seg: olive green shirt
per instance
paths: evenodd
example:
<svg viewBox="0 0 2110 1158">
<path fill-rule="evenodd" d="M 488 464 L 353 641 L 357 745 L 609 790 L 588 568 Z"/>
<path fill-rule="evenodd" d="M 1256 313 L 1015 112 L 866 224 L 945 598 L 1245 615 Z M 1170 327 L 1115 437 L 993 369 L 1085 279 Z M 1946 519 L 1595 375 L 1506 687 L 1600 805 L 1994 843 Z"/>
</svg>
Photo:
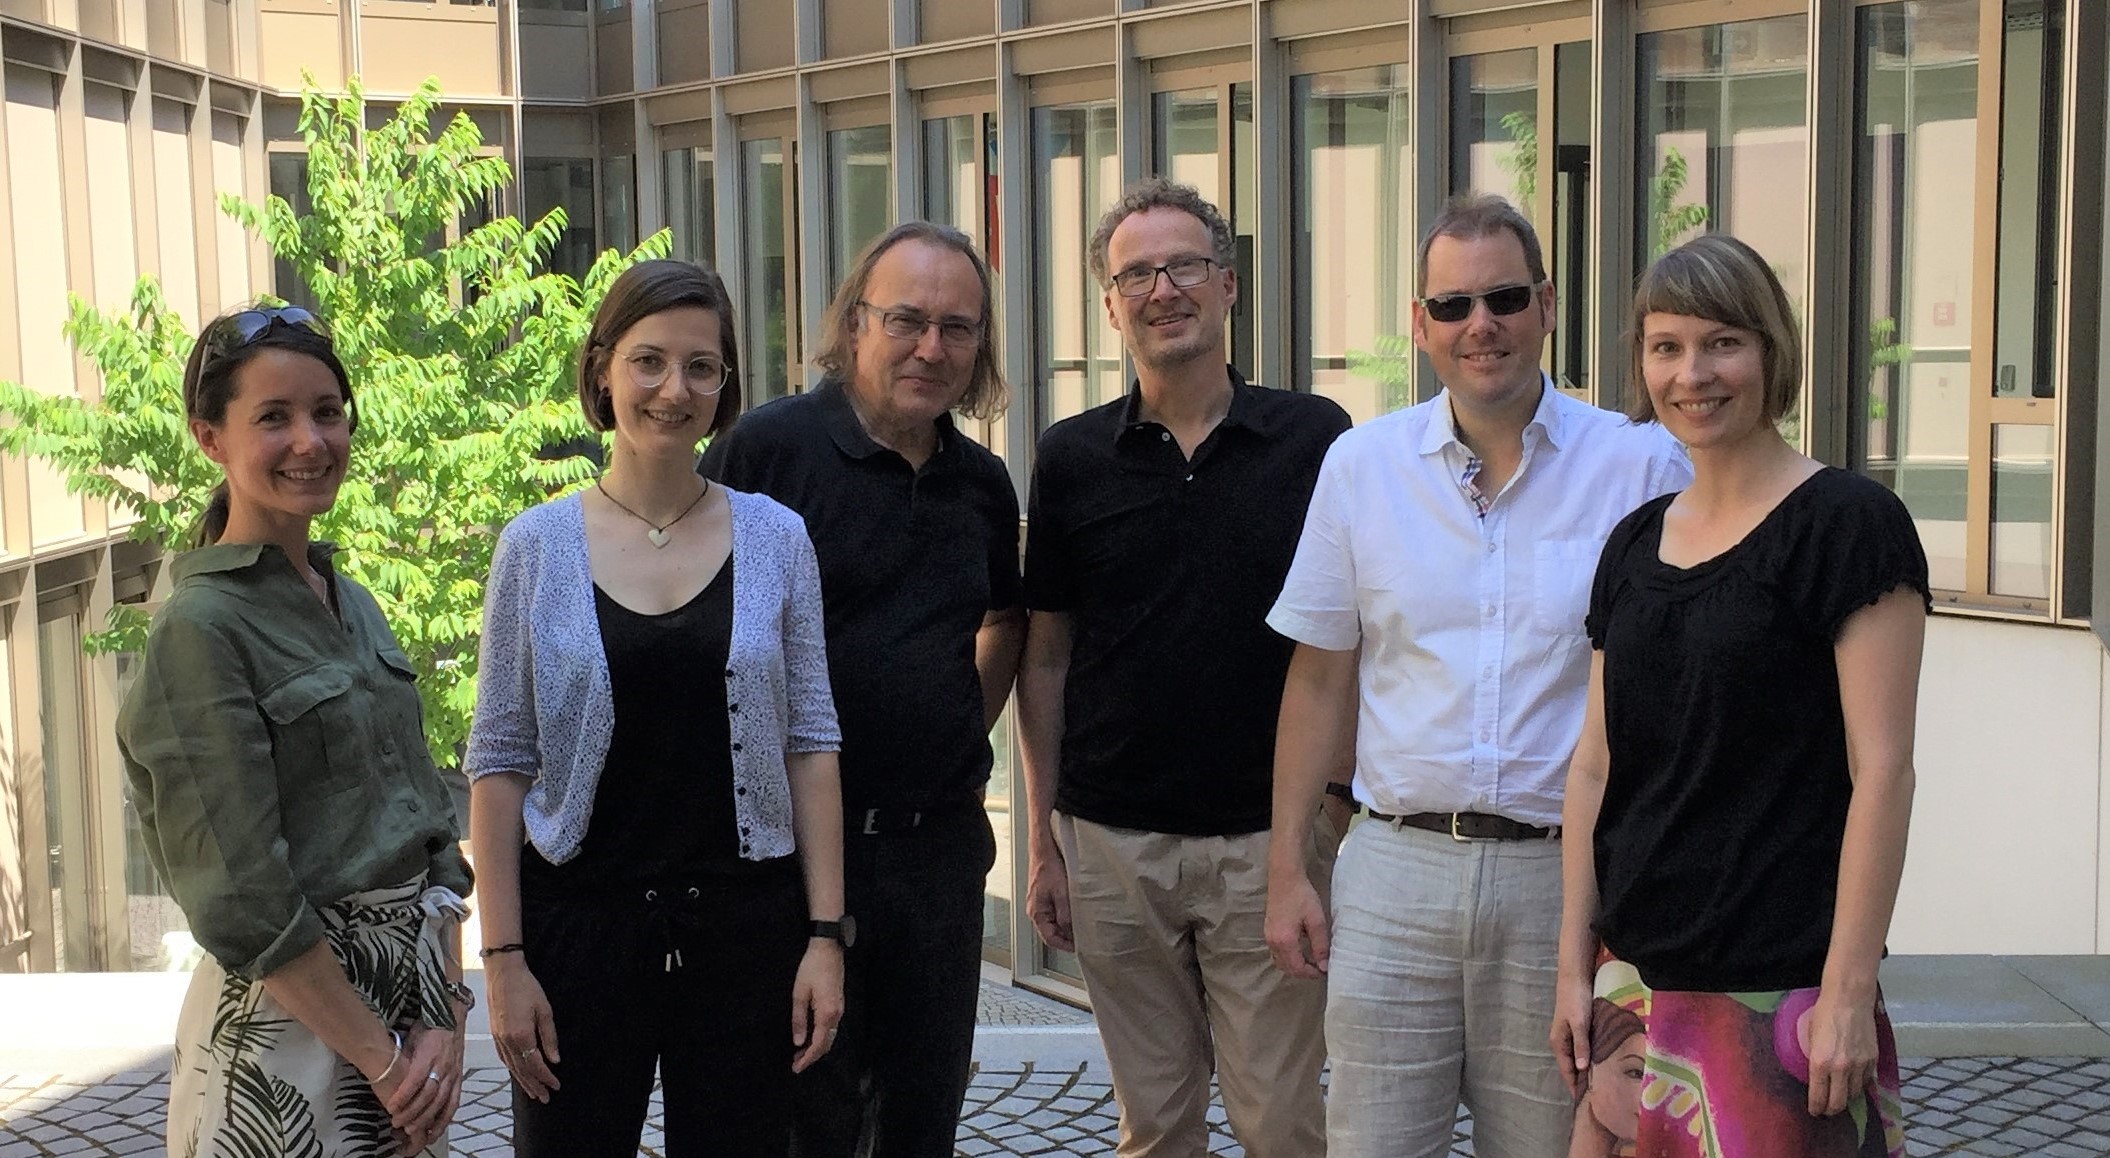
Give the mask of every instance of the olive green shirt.
<svg viewBox="0 0 2110 1158">
<path fill-rule="evenodd" d="M 252 543 L 214 545 L 183 554 L 174 562 L 175 590 L 154 621 L 137 678 L 118 717 L 118 740 L 151 859 L 189 920 L 193 937 L 231 973 L 263 978 L 308 950 L 324 936 L 318 909 L 359 891 L 404 883 L 424 871 L 431 883 L 467 896 L 473 880 L 458 847 L 459 828 L 449 791 L 429 755 L 412 670 L 369 591 L 333 572 L 331 544 L 312 544 L 308 560 L 328 580 L 336 610 L 326 607 L 279 547 Z"/>
</svg>

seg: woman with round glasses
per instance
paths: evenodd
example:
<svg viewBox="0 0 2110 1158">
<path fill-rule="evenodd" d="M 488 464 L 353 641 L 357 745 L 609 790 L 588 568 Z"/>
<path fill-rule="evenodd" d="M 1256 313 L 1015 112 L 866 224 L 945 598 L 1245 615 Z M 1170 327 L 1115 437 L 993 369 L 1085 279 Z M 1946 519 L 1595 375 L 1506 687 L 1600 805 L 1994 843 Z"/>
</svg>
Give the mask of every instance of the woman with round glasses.
<svg viewBox="0 0 2110 1158">
<path fill-rule="evenodd" d="M 1636 420 L 1658 422 L 1689 448 L 1696 478 L 1689 489 L 1647 502 L 1614 528 L 1600 557 L 1585 626 L 1597 652 L 1588 712 L 1567 780 L 1564 909 L 1553 1045 L 1573 1086 L 1592 1053 L 1590 1007 L 1600 946 L 1639 972 L 1647 1040 L 1637 1151 L 1658 1158 L 1705 1153 L 1731 1158 L 1863 1158 L 1904 1153 L 1897 1053 L 1876 980 L 1902 869 L 1913 788 L 1913 732 L 1929 591 L 1928 566 L 1912 517 L 1893 492 L 1861 475 L 1813 462 L 1783 438 L 1777 426 L 1800 394 L 1800 340 L 1789 299 L 1765 260 L 1742 241 L 1712 234 L 1661 257 L 1638 284 L 1632 323 Z"/>
<path fill-rule="evenodd" d="M 644 261 L 617 278 L 599 309 L 579 359 L 579 400 L 591 428 L 613 432 L 607 468 L 592 487 L 531 509 L 503 529 L 487 589 L 479 693 L 466 757 L 493 1038 L 514 1080 L 515 1152 L 530 1158 L 635 1154 L 657 1068 L 663 1088 L 668 1154 L 773 1155 L 788 1151 L 792 1077 L 828 1051 L 842 1010 L 844 922 L 836 722 L 827 674 L 818 568 L 800 517 L 770 499 L 710 484 L 695 471 L 698 444 L 732 422 L 740 403 L 736 326 L 720 277 L 689 262 Z"/>
<path fill-rule="evenodd" d="M 184 410 L 197 445 L 224 472 L 191 548 L 173 562 L 174 589 L 155 621 L 118 722 L 118 743 L 150 856 L 207 955 L 195 972 L 179 1017 L 167 1120 L 171 1154 L 441 1153 L 461 1088 L 464 1018 L 474 995 L 461 984 L 459 925 L 470 884 L 449 795 L 428 753 L 413 672 L 370 593 L 334 569 L 332 544 L 310 540 L 311 522 L 331 509 L 348 467 L 355 422 L 351 385 L 327 335 L 306 309 L 244 309 L 209 323 L 192 350 L 183 379 Z"/>
</svg>

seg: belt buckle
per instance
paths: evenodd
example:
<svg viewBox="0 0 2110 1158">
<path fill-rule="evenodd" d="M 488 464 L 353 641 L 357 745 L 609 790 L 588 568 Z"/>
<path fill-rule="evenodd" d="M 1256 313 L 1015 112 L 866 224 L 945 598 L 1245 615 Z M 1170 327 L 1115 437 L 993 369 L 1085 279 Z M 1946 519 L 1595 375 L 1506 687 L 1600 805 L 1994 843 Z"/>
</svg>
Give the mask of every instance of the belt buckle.
<svg viewBox="0 0 2110 1158">
<path fill-rule="evenodd" d="M 1450 816 L 1450 836 L 1457 843 L 1481 843 L 1496 839 L 1491 837 L 1475 837 L 1462 834 L 1459 827 L 1461 813 L 1453 812 Z"/>
</svg>

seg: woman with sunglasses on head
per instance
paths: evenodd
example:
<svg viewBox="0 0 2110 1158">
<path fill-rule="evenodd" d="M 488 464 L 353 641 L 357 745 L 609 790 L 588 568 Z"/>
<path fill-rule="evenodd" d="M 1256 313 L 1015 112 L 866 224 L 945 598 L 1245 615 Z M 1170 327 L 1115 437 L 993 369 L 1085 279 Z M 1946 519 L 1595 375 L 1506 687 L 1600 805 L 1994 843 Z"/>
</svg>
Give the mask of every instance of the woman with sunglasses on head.
<svg viewBox="0 0 2110 1158">
<path fill-rule="evenodd" d="M 207 325 L 187 361 L 182 394 L 191 434 L 223 472 L 192 548 L 173 561 L 174 589 L 157 617 L 118 722 L 118 742 L 150 855 L 206 956 L 195 972 L 179 1018 L 167 1119 L 170 1153 L 441 1154 L 461 1088 L 464 1016 L 474 997 L 461 983 L 459 924 L 471 884 L 449 795 L 428 753 L 413 673 L 370 592 L 334 570 L 332 544 L 310 540 L 311 521 L 330 510 L 346 474 L 355 424 L 351 385 L 326 333 L 307 310 L 287 307 L 234 312 Z"/>
<path fill-rule="evenodd" d="M 1784 440 L 1777 425 L 1800 395 L 1800 340 L 1786 292 L 1763 258 L 1743 242 L 1715 234 L 1669 252 L 1640 279 L 1633 316 L 1635 419 L 1658 422 L 1689 447 L 1696 477 L 1690 489 L 1643 504 L 1611 533 L 1596 573 L 1586 628 L 1597 649 L 1586 721 L 1567 779 L 1564 911 L 1553 1045 L 1573 1089 L 1592 1054 L 1592 980 L 1601 947 L 1638 970 L 1645 993 L 1646 1058 L 1637 1154 L 1657 1158 L 1705 1153 L 1730 1158 L 1862 1158 L 1905 1153 L 1896 1052 L 1876 979 L 1903 864 L 1912 793 L 1916 695 L 1929 597 L 1928 565 L 1910 514 L 1892 492 L 1862 475 L 1813 462 Z"/>
<path fill-rule="evenodd" d="M 792 1077 L 829 1050 L 842 1009 L 844 922 L 836 719 L 827 675 L 818 566 L 800 517 L 770 499 L 710 484 L 695 471 L 698 444 L 733 421 L 741 403 L 735 323 L 723 281 L 693 263 L 645 261 L 618 277 L 598 310 L 578 363 L 579 400 L 591 427 L 613 433 L 607 468 L 594 486 L 527 511 L 502 532 L 488 588 L 478 698 L 467 758 L 492 1026 L 499 1053 L 514 1077 L 515 1151 L 527 1158 L 592 1158 L 636 1153 L 657 1066 L 663 1085 L 668 1155 L 782 1155 L 789 1149 Z"/>
</svg>

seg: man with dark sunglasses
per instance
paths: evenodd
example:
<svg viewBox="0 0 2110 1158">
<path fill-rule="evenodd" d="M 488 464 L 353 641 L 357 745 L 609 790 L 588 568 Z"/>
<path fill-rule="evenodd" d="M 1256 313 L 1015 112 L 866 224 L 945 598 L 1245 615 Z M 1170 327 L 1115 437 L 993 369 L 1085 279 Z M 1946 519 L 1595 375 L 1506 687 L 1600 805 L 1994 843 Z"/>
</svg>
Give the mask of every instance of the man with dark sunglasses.
<svg viewBox="0 0 2110 1158">
<path fill-rule="evenodd" d="M 1135 362 L 1136 384 L 1124 397 L 1052 426 L 1040 440 L 1029 507 L 1025 578 L 1030 617 L 1017 701 L 1032 813 L 1028 912 L 1046 944 L 1076 953 L 1091 994 L 1120 1109 L 1120 1153 L 1131 1158 L 1187 1158 L 1207 1152 L 1212 1071 L 1233 1133 L 1251 1158 L 1306 1158 L 1323 1152 L 1323 984 L 1275 971 L 1263 933 L 1275 712 L 1291 647 L 1263 619 L 1286 571 L 1325 450 L 1350 422 L 1331 400 L 1251 385 L 1227 363 L 1226 319 L 1239 293 L 1231 226 L 1195 189 L 1156 177 L 1135 187 L 1104 216 L 1091 243 L 1092 272 L 1104 288 L 1103 305 Z M 1335 842 L 1300 825 L 1301 863 L 1322 872 Z"/>
<path fill-rule="evenodd" d="M 1476 1154 L 1496 1158 L 1567 1154 L 1574 1111 L 1547 1042 L 1561 910 L 1561 806 L 1567 763 L 1582 726 L 1591 656 L 1583 620 L 1597 557 L 1614 524 L 1643 501 L 1691 482 L 1690 462 L 1667 434 L 1561 394 L 1539 366 L 1556 303 L 1533 226 L 1504 199 L 1482 195 L 1454 200 L 1422 239 L 1412 334 L 1445 389 L 1433 400 L 1367 423 L 1336 442 L 1321 473 L 1292 568 L 1267 622 L 1296 643 L 1280 708 L 1267 929 L 1277 964 L 1292 977 L 1327 977 L 1329 1158 L 1447 1155 L 1460 1101 L 1473 1113 Z M 1340 848 L 1330 909 L 1293 850 L 1342 752 L 1354 747 L 1353 796 L 1370 814 Z"/>
</svg>

